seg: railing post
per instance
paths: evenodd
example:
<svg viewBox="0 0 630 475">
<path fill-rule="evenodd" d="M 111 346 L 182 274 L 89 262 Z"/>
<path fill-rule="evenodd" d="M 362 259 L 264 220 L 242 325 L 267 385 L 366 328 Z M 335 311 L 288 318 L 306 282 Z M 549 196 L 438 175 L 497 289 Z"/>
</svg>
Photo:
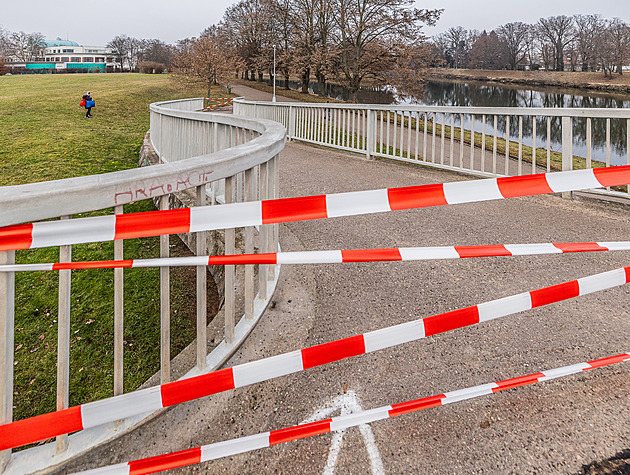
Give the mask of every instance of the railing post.
<svg viewBox="0 0 630 475">
<path fill-rule="evenodd" d="M 114 396 L 122 394 L 124 385 L 123 366 L 124 316 L 124 280 L 123 268 L 115 268 L 114 271 Z M 114 243 L 114 260 L 123 260 L 123 240 L 116 240 Z M 123 214 L 123 206 L 115 206 L 115 215 Z"/>
<path fill-rule="evenodd" d="M 255 294 L 254 265 L 245 265 L 245 288 L 244 292 L 245 304 L 245 318 L 251 322 L 254 318 L 254 304 Z M 244 201 L 248 202 L 256 200 L 256 194 L 254 186 L 254 169 L 251 168 L 245 171 L 245 180 Z M 254 227 L 250 226 L 244 229 L 245 249 L 246 254 L 254 254 Z"/>
<path fill-rule="evenodd" d="M 0 341 L 4 345 L 0 355 L 0 424 L 12 423 L 14 363 L 14 315 L 15 273 L 2 272 L 0 276 Z M 15 251 L 0 252 L 0 265 L 9 265 L 15 263 Z M 11 449 L 0 452 L 0 472 L 4 470 L 11 457 Z"/>
<path fill-rule="evenodd" d="M 366 135 L 365 139 L 366 155 L 367 160 L 372 158 L 373 137 L 374 133 L 373 120 L 374 111 L 368 108 L 366 118 Z"/>
<path fill-rule="evenodd" d="M 160 346 L 160 379 L 162 385 L 170 381 L 170 268 L 165 266 L 160 268 L 160 327 L 161 331 Z M 168 258 L 170 253 L 169 247 L 170 235 L 160 235 L 160 258 Z M 164 195 L 160 197 L 160 209 L 165 210 L 169 209 L 169 195 Z"/>
<path fill-rule="evenodd" d="M 224 309 L 225 323 L 224 337 L 227 344 L 232 344 L 234 340 L 235 312 L 235 265 L 225 265 L 225 305 Z M 225 255 L 231 255 L 235 254 L 235 228 L 225 229 Z M 225 178 L 225 205 L 234 202 L 234 194 L 235 176 Z"/>
<path fill-rule="evenodd" d="M 70 324 L 71 294 L 71 270 L 60 270 L 59 275 L 58 306 L 58 347 L 57 370 L 57 392 L 56 409 L 59 411 L 69 407 L 69 394 Z M 72 246 L 68 245 L 60 246 L 60 262 L 71 262 L 71 256 Z M 59 453 L 67 450 L 67 433 L 56 437 L 56 452 Z M 69 215 L 61 218 L 63 220 L 70 219 Z"/>
<path fill-rule="evenodd" d="M 259 200 L 264 200 L 268 199 L 268 161 L 259 165 L 259 181 L 258 185 L 259 189 Z M 267 273 L 268 265 L 260 264 L 258 268 L 259 280 L 259 289 L 258 296 L 263 300 L 267 298 Z M 268 244 L 269 234 L 268 232 L 269 224 L 264 224 L 260 226 L 259 237 L 259 248 L 261 253 L 269 252 L 268 249 L 269 245 Z"/>
<path fill-rule="evenodd" d="M 572 117 L 562 117 L 562 171 L 568 171 L 573 170 L 573 158 L 572 145 L 573 141 L 572 126 Z M 570 192 L 563 192 L 562 197 L 566 199 L 571 199 L 574 193 Z"/>
<path fill-rule="evenodd" d="M 196 270 L 197 328 L 197 368 L 201 371 L 206 370 L 207 342 L 207 270 L 206 266 L 198 266 Z M 196 233 L 196 252 L 197 256 L 203 256 L 207 254 L 206 235 L 206 231 Z M 206 184 L 197 187 L 196 192 L 196 196 L 197 206 L 205 206 L 207 201 L 206 194 Z"/>
<path fill-rule="evenodd" d="M 294 138 L 295 134 L 295 109 L 293 106 L 289 106 L 289 119 L 288 136 L 288 140 L 290 141 Z"/>
</svg>

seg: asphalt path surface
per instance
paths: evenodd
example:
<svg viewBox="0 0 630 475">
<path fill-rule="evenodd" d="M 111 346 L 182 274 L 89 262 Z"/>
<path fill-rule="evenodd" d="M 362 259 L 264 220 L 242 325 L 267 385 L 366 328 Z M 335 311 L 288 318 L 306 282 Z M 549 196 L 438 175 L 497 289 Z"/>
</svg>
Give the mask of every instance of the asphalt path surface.
<svg viewBox="0 0 630 475">
<path fill-rule="evenodd" d="M 323 366 L 177 406 L 125 436 L 65 466 L 60 473 L 141 458 L 286 427 L 310 420 L 318 410 L 330 408 L 328 417 L 361 407 L 368 409 L 630 351 L 630 287 L 624 286 Z M 374 423 L 367 430 L 349 429 L 343 434 L 327 434 L 177 470 L 171 473 L 325 473 L 473 473 L 576 473 L 584 465 L 630 448 L 630 367 L 627 363 Z M 388 263 L 367 263 L 283 266 L 274 303 L 238 353 L 226 364 L 231 366 L 435 314 L 629 265 L 629 252 L 592 253 Z M 588 200 L 566 200 L 556 196 L 541 196 L 285 224 L 279 228 L 283 251 L 422 246 L 628 240 L 630 231 L 627 206 Z M 468 180 L 450 172 L 381 160 L 368 160 L 360 156 L 290 142 L 280 156 L 281 197 L 288 197 Z"/>
</svg>

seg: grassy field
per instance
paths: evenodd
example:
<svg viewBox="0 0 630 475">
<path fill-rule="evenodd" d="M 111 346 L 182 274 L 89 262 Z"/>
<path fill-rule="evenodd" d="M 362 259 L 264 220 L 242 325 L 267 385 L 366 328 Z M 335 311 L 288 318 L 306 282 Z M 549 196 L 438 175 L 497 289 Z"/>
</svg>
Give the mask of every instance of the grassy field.
<svg viewBox="0 0 630 475">
<path fill-rule="evenodd" d="M 0 77 L 0 185 L 11 185 L 101 173 L 137 167 L 139 149 L 149 125 L 149 104 L 156 101 L 205 95 L 203 89 L 180 89 L 165 75 L 115 74 L 42 75 Z M 55 410 L 57 342 L 57 272 L 16 274 L 14 420 Z M 111 396 L 113 391 L 113 270 L 81 270 L 72 272 L 70 404 L 74 405 Z M 159 271 L 155 269 L 130 269 L 125 271 L 125 392 L 137 388 L 159 369 Z M 194 296 L 189 283 L 191 275 L 187 268 L 172 271 L 171 297 L 172 315 L 171 345 L 173 357 L 195 338 Z M 158 237 L 125 241 L 125 259 L 159 257 Z M 108 242 L 73 246 L 73 260 L 113 259 L 113 244 Z M 17 252 L 18 263 L 53 262 L 58 260 L 58 248 Z M 81 96 L 90 90 L 96 103 L 92 119 L 84 119 L 85 110 L 79 107 Z M 151 201 L 125 206 L 125 212 L 153 210 Z M 171 238 L 172 254 L 184 255 L 187 251 L 175 236 Z"/>
</svg>

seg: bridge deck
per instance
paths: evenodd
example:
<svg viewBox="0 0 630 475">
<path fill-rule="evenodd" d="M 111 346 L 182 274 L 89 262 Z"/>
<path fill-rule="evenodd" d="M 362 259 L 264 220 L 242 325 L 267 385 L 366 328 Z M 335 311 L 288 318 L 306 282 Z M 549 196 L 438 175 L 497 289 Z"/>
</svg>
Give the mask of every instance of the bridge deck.
<svg viewBox="0 0 630 475">
<path fill-rule="evenodd" d="M 64 467 L 62 473 L 163 453 L 293 425 L 305 421 L 345 392 L 366 409 L 629 351 L 629 290 L 626 286 L 456 331 L 247 387 L 176 407 L 132 433 Z M 386 473 L 575 473 L 583 465 L 630 448 L 630 368 L 627 364 L 396 418 L 371 425 L 375 444 L 367 444 L 358 428 L 346 432 L 336 459 L 330 446 L 341 439 L 330 434 L 285 444 L 175 472 L 250 473 L 322 473 L 327 462 L 335 461 L 336 473 L 367 473 L 380 462 Z M 558 283 L 630 264 L 627 252 L 394 263 L 283 266 L 276 303 L 228 365 L 250 361 L 462 307 Z M 281 225 L 281 245 L 285 251 L 356 248 L 545 242 L 627 240 L 630 232 L 627 208 L 620 205 L 543 196 Z M 361 156 L 289 143 L 280 158 L 282 197 L 456 181 L 467 179 L 451 173 L 380 160 L 366 161 Z"/>
</svg>

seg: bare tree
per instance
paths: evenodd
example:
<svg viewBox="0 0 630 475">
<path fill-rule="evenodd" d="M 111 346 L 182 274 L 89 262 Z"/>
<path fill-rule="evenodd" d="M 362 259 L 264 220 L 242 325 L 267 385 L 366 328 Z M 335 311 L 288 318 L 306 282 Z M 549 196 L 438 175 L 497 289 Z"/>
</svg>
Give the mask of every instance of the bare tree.
<svg viewBox="0 0 630 475">
<path fill-rule="evenodd" d="M 229 7 L 224 14 L 223 23 L 226 38 L 235 49 L 244 62 L 246 70 L 246 79 L 251 74 L 253 80 L 258 73 L 258 79 L 262 81 L 263 73 L 269 67 L 275 29 L 273 25 L 273 5 L 270 0 L 240 0 L 239 2 Z"/>
<path fill-rule="evenodd" d="M 437 44 L 440 45 L 444 55 L 444 58 L 451 67 L 458 68 L 465 68 L 469 63 L 472 46 L 481 34 L 475 30 L 468 30 L 460 26 L 450 28 L 437 38 Z"/>
<path fill-rule="evenodd" d="M 118 35 L 113 38 L 106 46 L 111 49 L 116 57 L 121 69 L 124 69 L 125 63 L 127 58 L 129 54 L 129 42 L 130 38 L 125 35 Z"/>
<path fill-rule="evenodd" d="M 276 32 L 275 43 L 277 47 L 276 56 L 277 70 L 284 79 L 284 86 L 288 91 L 293 57 L 293 39 L 295 35 L 295 24 L 291 7 L 292 0 L 276 0 L 272 5 L 272 15 L 275 20 L 276 28 Z"/>
<path fill-rule="evenodd" d="M 525 42 L 525 54 L 528 62 L 531 69 L 538 69 L 540 66 L 536 55 L 536 51 L 538 47 L 539 41 L 538 42 L 537 25 L 528 25 L 527 32 L 524 40 Z"/>
<path fill-rule="evenodd" d="M 541 18 L 538 23 L 540 35 L 553 47 L 554 53 L 554 62 L 555 70 L 560 71 L 564 71 L 564 52 L 565 48 L 571 41 L 573 37 L 573 18 L 563 15 L 546 18 Z"/>
<path fill-rule="evenodd" d="M 338 42 L 340 50 L 339 65 L 342 75 L 342 79 L 354 101 L 362 81 L 367 77 L 379 78 L 392 59 L 392 53 L 397 46 L 414 44 L 423 37 L 421 33 L 421 23 L 433 25 L 437 20 L 443 10 L 420 10 L 413 7 L 413 0 L 336 0 L 335 6 L 338 31 Z"/>
<path fill-rule="evenodd" d="M 313 62 L 319 90 L 320 94 L 324 94 L 328 76 L 334 73 L 336 48 L 333 40 L 335 32 L 334 11 L 334 3 L 327 0 L 317 0 L 316 17 L 316 40 L 315 53 L 313 56 Z"/>
<path fill-rule="evenodd" d="M 389 85 L 396 87 L 399 96 L 406 95 L 416 99 L 422 98 L 424 94 L 424 85 L 426 81 L 423 78 L 422 70 L 426 68 L 438 65 L 443 65 L 439 51 L 435 48 L 433 44 L 426 42 L 420 42 L 413 45 L 399 45 L 393 53 L 395 57 L 390 69 L 383 75 Z"/>
<path fill-rule="evenodd" d="M 186 84 L 202 84 L 207 86 L 210 97 L 212 85 L 219 84 L 226 85 L 230 77 L 238 70 L 243 67 L 241 60 L 232 48 L 226 48 L 221 35 L 202 37 L 189 41 L 182 51 L 178 54 L 174 61 L 174 78 Z"/>
<path fill-rule="evenodd" d="M 303 93 L 307 93 L 312 69 L 314 64 L 314 57 L 316 52 L 317 42 L 317 13 L 319 6 L 319 0 L 292 0 L 292 13 L 294 18 L 295 26 L 293 68 L 300 76 L 302 85 L 301 88 Z"/>
<path fill-rule="evenodd" d="M 489 34 L 484 31 L 482 33 L 473 44 L 470 53 L 470 67 L 484 69 L 502 69 L 505 65 L 509 63 L 508 58 L 508 48 L 504 41 L 501 40 L 494 30 Z"/>
<path fill-rule="evenodd" d="M 505 53 L 508 66 L 512 70 L 516 69 L 519 63 L 525 59 L 526 55 L 527 41 L 527 37 L 529 33 L 529 25 L 522 22 L 512 22 L 501 26 L 495 30 L 498 37 L 505 45 Z"/>
<path fill-rule="evenodd" d="M 26 33 L 22 31 L 19 32 L 11 33 L 8 40 L 10 53 L 20 61 L 26 62 L 36 60 L 42 56 L 44 45 L 44 36 L 40 33 Z"/>
<path fill-rule="evenodd" d="M 582 71 L 586 71 L 593 70 L 597 64 L 597 51 L 596 51 L 598 39 L 602 34 L 605 28 L 605 22 L 601 15 L 574 15 L 575 29 L 576 50 L 581 62 L 581 67 Z"/>
<path fill-rule="evenodd" d="M 630 26 L 619 18 L 615 18 L 610 21 L 607 27 L 610 39 L 614 64 L 619 75 L 623 75 L 623 67 L 630 58 Z"/>
<path fill-rule="evenodd" d="M 10 33 L 0 25 L 0 57 L 6 58 L 5 57 L 9 56 L 10 52 Z"/>
<path fill-rule="evenodd" d="M 170 66 L 174 58 L 175 53 L 175 49 L 173 46 L 169 45 L 158 39 L 148 39 L 146 40 L 142 40 L 142 45 L 138 56 L 140 61 L 157 63 L 162 64 L 166 67 Z"/>
<path fill-rule="evenodd" d="M 138 39 L 133 37 L 128 37 L 128 55 L 127 60 L 129 67 L 130 71 L 136 71 L 137 67 L 139 61 L 143 46 L 143 40 Z"/>
</svg>

